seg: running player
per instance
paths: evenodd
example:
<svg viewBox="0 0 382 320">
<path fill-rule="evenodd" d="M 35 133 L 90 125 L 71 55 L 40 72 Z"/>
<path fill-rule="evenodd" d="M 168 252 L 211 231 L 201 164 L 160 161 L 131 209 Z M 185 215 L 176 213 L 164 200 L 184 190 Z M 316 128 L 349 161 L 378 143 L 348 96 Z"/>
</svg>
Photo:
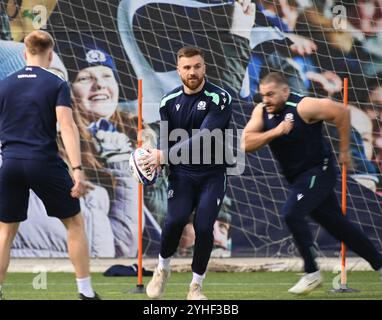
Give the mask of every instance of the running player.
<svg viewBox="0 0 382 320">
<path fill-rule="evenodd" d="M 309 215 L 332 235 L 339 240 L 343 241 L 349 248 L 369 262 L 373 268 L 382 274 L 382 256 L 377 250 L 371 241 L 343 215 L 334 191 L 337 175 L 332 154 L 328 143 L 323 136 L 322 131 L 323 120 L 335 123 L 340 139 L 339 162 L 348 164 L 350 160 L 349 152 L 350 122 L 349 110 L 340 103 L 327 99 L 310 98 L 291 92 L 286 80 L 278 73 L 270 73 L 260 81 L 260 91 L 263 102 L 255 107 L 250 120 L 244 129 L 241 148 L 247 152 L 255 151 L 268 143 L 274 156 L 279 163 L 283 173 L 290 185 L 290 193 L 281 213 L 296 243 L 304 262 L 305 274 L 296 285 L 289 289 L 289 293 L 300 294 L 308 293 L 322 283 L 322 277 L 315 261 L 315 250 L 311 233 L 306 218 Z"/>
</svg>

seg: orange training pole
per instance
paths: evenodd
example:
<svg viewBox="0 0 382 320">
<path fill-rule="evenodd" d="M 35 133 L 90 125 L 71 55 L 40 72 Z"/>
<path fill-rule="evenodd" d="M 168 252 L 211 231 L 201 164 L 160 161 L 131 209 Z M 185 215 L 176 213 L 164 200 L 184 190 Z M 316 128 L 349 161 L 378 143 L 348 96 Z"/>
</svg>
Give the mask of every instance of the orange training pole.
<svg viewBox="0 0 382 320">
<path fill-rule="evenodd" d="M 345 217 L 346 213 L 346 208 L 347 202 L 346 203 L 347 182 L 347 169 L 346 164 L 342 164 L 342 213 Z M 342 288 L 346 288 L 347 284 L 346 263 L 346 247 L 344 243 L 342 241 L 341 246 L 342 259 L 341 274 L 341 286 Z M 344 78 L 344 104 L 346 108 L 348 105 L 348 78 Z"/>
<path fill-rule="evenodd" d="M 142 256 L 143 252 L 142 243 L 142 226 L 143 204 L 143 185 L 139 183 L 138 188 L 138 285 L 139 287 L 143 287 L 142 274 Z M 142 79 L 139 79 L 138 82 L 138 147 L 142 146 L 142 101 L 143 94 L 142 91 Z"/>
</svg>

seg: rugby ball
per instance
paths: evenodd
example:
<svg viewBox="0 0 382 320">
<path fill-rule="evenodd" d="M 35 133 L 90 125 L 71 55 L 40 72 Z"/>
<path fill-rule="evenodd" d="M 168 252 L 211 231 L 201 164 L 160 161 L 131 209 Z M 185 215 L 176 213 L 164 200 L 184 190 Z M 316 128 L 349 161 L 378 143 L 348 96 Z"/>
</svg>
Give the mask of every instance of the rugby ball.
<svg viewBox="0 0 382 320">
<path fill-rule="evenodd" d="M 142 148 L 138 148 L 134 151 L 133 151 L 130 157 L 129 162 L 130 171 L 132 175 L 138 183 L 140 183 L 144 185 L 151 185 L 155 183 L 156 182 L 157 174 L 156 170 L 152 173 L 148 170 L 143 170 L 138 164 L 139 161 L 142 156 L 147 155 L 150 153 L 146 150 Z"/>
</svg>

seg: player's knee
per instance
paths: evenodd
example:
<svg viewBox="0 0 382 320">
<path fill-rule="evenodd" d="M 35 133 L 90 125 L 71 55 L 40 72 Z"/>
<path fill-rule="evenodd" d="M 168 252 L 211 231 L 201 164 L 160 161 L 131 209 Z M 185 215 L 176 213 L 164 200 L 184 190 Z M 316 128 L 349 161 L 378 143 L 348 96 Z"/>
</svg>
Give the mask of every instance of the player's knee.
<svg viewBox="0 0 382 320">
<path fill-rule="evenodd" d="M 201 239 L 209 240 L 209 239 L 213 238 L 213 226 L 202 225 L 202 226 L 193 227 L 195 228 L 195 234 L 196 238 L 200 240 Z"/>
<path fill-rule="evenodd" d="M 287 210 L 285 211 L 284 211 L 282 216 L 285 222 L 288 226 L 292 225 L 297 221 L 299 220 L 298 215 L 295 211 L 291 210 Z"/>
<path fill-rule="evenodd" d="M 83 217 L 81 213 L 79 213 L 74 216 L 67 218 L 61 220 L 67 229 L 77 228 L 81 229 L 84 228 L 84 222 Z"/>
<path fill-rule="evenodd" d="M 0 222 L 0 230 L 1 238 L 9 242 L 13 241 L 13 240 L 16 235 L 18 229 L 19 223 L 4 223 Z"/>
<path fill-rule="evenodd" d="M 183 230 L 183 228 L 187 225 L 188 221 L 188 217 L 187 219 L 178 218 L 174 218 L 172 219 L 167 219 L 167 221 L 165 223 L 166 228 L 169 230 Z"/>
</svg>

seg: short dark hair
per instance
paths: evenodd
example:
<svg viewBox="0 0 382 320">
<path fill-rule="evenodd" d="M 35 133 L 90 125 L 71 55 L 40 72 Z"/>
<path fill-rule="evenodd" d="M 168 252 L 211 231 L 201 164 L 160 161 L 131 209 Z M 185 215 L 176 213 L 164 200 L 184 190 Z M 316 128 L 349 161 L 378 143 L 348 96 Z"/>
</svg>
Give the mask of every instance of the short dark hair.
<svg viewBox="0 0 382 320">
<path fill-rule="evenodd" d="M 40 30 L 36 30 L 27 35 L 24 41 L 26 47 L 28 52 L 32 55 L 37 55 L 46 53 L 48 50 L 53 49 L 55 44 L 54 43 L 53 37 L 47 32 Z"/>
<path fill-rule="evenodd" d="M 271 72 L 265 76 L 260 80 L 260 84 L 264 84 L 275 83 L 279 85 L 289 85 L 287 81 L 281 73 L 277 72 Z"/>
<path fill-rule="evenodd" d="M 191 46 L 185 46 L 178 50 L 177 55 L 177 59 L 179 62 L 179 59 L 183 57 L 187 57 L 187 58 L 199 55 L 204 59 L 204 53 L 200 48 Z"/>
</svg>

